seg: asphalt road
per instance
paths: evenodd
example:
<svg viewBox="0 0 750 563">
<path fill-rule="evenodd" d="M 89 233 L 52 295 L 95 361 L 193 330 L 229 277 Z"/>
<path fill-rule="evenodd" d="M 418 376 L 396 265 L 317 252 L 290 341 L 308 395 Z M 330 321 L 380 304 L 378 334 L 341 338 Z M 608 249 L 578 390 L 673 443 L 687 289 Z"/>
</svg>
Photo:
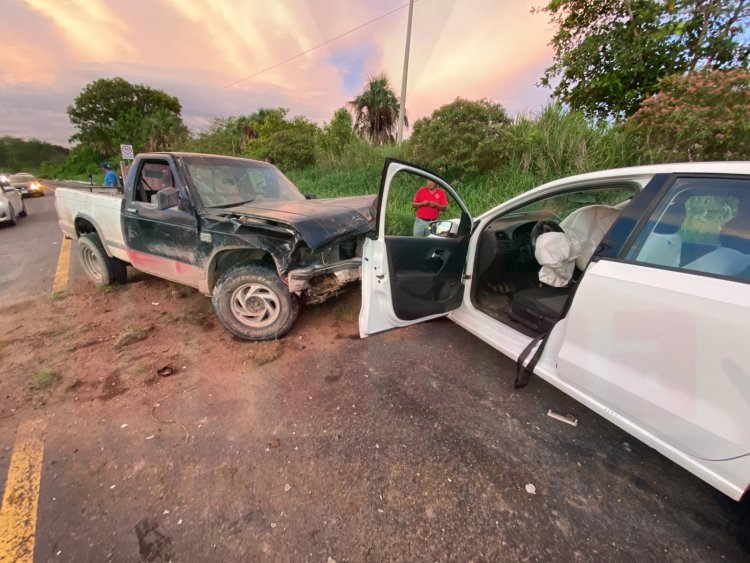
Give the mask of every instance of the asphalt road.
<svg viewBox="0 0 750 563">
<path fill-rule="evenodd" d="M 15 226 L 0 226 L 0 307 L 10 305 L 43 295 L 51 292 L 58 261 L 62 236 L 57 220 L 54 204 L 54 188 L 58 186 L 81 186 L 66 182 L 45 182 L 45 196 L 25 199 L 28 214 L 26 218 L 20 218 Z M 71 275 L 74 279 L 82 274 L 75 257 L 71 262 Z"/>
<path fill-rule="evenodd" d="M 279 343 L 250 344 L 236 341 L 205 317 L 205 300 L 197 295 L 170 301 L 174 286 L 145 276 L 132 276 L 129 284 L 111 293 L 97 291 L 85 281 L 71 281 L 71 297 L 48 303 L 60 239 L 50 196 L 30 201 L 30 221 L 0 232 L 0 237 L 19 235 L 9 254 L 13 275 L 3 274 L 0 299 L 15 299 L 15 306 L 4 309 L 23 321 L 16 340 L 0 340 L 6 378 L 53 363 L 62 381 L 45 391 L 4 388 L 5 404 L 0 404 L 0 489 L 7 489 L 9 468 L 29 419 L 44 421 L 38 461 L 41 465 L 34 553 L 37 561 L 436 561 L 471 560 L 482 561 L 747 561 L 750 556 L 750 501 L 736 503 L 537 378 L 525 390 L 513 391 L 514 364 L 449 321 L 437 321 L 362 340 L 356 339 L 357 294 L 305 310 L 291 332 Z M 154 327 L 146 338 L 122 348 L 108 341 L 137 324 Z M 40 334 L 25 319 L 20 296 L 29 297 L 28 315 L 50 310 Z M 179 369 L 175 376 L 161 378 L 152 373 L 168 357 Z M 575 428 L 546 416 L 548 409 L 578 418 Z M 23 347 L 14 359 L 10 346 Z"/>
</svg>

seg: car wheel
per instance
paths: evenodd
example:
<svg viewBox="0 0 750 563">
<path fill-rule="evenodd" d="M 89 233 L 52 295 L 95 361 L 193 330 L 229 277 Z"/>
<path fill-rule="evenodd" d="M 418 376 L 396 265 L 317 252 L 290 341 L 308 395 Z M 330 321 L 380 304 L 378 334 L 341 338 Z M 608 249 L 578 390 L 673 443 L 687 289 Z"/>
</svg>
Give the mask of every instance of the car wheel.
<svg viewBox="0 0 750 563">
<path fill-rule="evenodd" d="M 78 252 L 79 260 L 86 274 L 92 282 L 98 285 L 108 285 L 122 281 L 122 271 L 117 263 L 124 264 L 117 259 L 108 256 L 100 239 L 96 233 L 90 233 L 82 236 L 78 239 Z"/>
<path fill-rule="evenodd" d="M 17 221 L 14 208 L 13 208 L 12 204 L 9 204 L 9 215 L 10 219 L 9 220 L 9 224 L 14 227 L 17 223 Z"/>
<path fill-rule="evenodd" d="M 19 214 L 20 217 L 26 217 L 27 215 L 27 210 L 25 206 L 25 202 L 23 200 L 22 203 L 22 209 L 20 213 Z"/>
<path fill-rule="evenodd" d="M 292 294 L 274 270 L 266 266 L 256 265 L 237 266 L 227 271 L 218 281 L 214 289 L 212 300 L 217 317 L 224 327 L 236 337 L 247 340 L 268 340 L 280 338 L 291 328 L 299 313 L 299 301 L 296 295 Z"/>
</svg>

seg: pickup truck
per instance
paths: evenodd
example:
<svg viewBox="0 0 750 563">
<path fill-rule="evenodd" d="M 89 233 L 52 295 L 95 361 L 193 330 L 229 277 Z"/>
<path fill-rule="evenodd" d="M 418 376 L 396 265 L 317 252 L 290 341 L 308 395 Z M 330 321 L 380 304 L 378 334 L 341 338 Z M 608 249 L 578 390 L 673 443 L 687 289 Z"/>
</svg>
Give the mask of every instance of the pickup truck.
<svg viewBox="0 0 750 563">
<path fill-rule="evenodd" d="M 192 287 L 211 297 L 215 312 L 222 325 L 236 337 L 249 340 L 265 340 L 279 338 L 291 328 L 299 313 L 300 305 L 323 302 L 359 279 L 364 237 L 374 227 L 376 195 L 317 200 L 300 192 L 276 167 L 267 163 L 223 156 L 172 152 L 139 154 L 130 167 L 123 191 L 87 188 L 57 188 L 55 203 L 61 229 L 66 237 L 77 239 L 78 257 L 87 276 L 96 284 L 125 283 L 128 264 L 146 273 Z"/>
</svg>

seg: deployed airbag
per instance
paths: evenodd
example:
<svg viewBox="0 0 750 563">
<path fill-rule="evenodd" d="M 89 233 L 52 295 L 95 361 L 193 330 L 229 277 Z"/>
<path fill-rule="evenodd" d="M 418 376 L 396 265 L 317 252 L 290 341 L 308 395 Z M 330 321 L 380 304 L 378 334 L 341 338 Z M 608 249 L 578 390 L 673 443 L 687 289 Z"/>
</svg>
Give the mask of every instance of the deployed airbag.
<svg viewBox="0 0 750 563">
<path fill-rule="evenodd" d="M 535 254 L 536 259 L 541 266 L 539 273 L 539 281 L 553 287 L 564 287 L 569 283 L 574 272 L 576 259 L 581 253 L 581 245 L 567 234 L 558 232 L 548 232 L 540 235 L 536 241 Z"/>
<path fill-rule="evenodd" d="M 575 262 L 581 272 L 585 269 L 604 236 L 621 213 L 621 210 L 611 206 L 601 205 L 591 205 L 575 210 L 559 224 L 567 234 L 579 243 L 581 251 Z"/>
</svg>

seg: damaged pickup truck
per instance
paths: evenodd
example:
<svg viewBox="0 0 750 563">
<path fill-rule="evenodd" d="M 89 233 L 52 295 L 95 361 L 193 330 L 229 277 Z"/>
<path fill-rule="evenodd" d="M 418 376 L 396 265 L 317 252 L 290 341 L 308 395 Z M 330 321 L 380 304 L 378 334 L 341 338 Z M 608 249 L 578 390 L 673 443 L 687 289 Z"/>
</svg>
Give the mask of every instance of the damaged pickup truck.
<svg viewBox="0 0 750 563">
<path fill-rule="evenodd" d="M 366 234 L 374 228 L 376 195 L 317 200 L 304 195 L 273 165 L 251 160 L 213 155 L 180 153 L 152 153 L 139 155 L 133 162 L 122 194 L 114 190 L 56 189 L 56 209 L 64 236 L 78 240 L 78 257 L 88 277 L 97 285 L 126 282 L 128 263 L 143 272 L 192 287 L 211 297 L 215 312 L 223 326 L 236 337 L 251 340 L 275 339 L 286 333 L 297 318 L 301 304 L 320 303 L 342 291 L 346 285 L 359 280 L 363 242 Z"/>
</svg>

